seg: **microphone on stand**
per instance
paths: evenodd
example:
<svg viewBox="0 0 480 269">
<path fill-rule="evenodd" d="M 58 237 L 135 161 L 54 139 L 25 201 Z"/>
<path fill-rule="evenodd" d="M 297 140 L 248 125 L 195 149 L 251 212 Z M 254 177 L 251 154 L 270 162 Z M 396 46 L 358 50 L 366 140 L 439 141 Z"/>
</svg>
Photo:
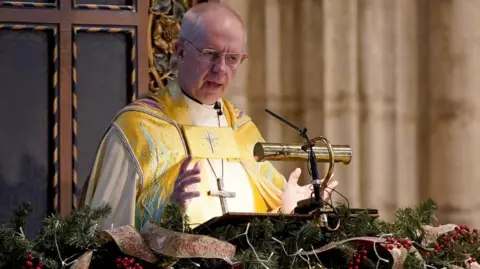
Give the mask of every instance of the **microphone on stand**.
<svg viewBox="0 0 480 269">
<path fill-rule="evenodd" d="M 312 205 L 321 208 L 323 207 L 323 192 L 321 188 L 321 182 L 318 171 L 315 153 L 313 149 L 314 144 L 310 140 L 307 135 L 307 128 L 300 128 L 294 125 L 278 115 L 267 109 L 264 111 L 272 116 L 297 131 L 300 135 L 300 136 L 306 140 L 305 144 L 302 146 L 302 150 L 306 151 L 309 157 L 308 157 L 312 179 L 313 190 L 312 195 Z"/>
<path fill-rule="evenodd" d="M 215 109 L 217 110 L 217 115 L 219 116 L 223 115 L 223 112 L 221 108 L 221 104 L 218 100 L 216 103 L 215 101 L 214 108 Z"/>
</svg>

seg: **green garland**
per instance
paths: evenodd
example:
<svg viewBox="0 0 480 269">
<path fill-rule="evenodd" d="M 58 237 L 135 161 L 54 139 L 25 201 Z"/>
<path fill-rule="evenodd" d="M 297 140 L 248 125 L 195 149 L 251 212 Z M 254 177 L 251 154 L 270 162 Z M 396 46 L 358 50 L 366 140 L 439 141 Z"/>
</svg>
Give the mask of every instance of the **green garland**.
<svg viewBox="0 0 480 269">
<path fill-rule="evenodd" d="M 426 200 L 414 208 L 397 209 L 395 222 L 389 223 L 370 217 L 367 212 L 351 217 L 348 208 L 342 205 L 337 206 L 339 213 L 343 218 L 339 230 L 332 232 L 324 230 L 311 221 L 304 222 L 288 221 L 284 218 L 255 219 L 247 223 L 220 227 L 212 230 L 209 236 L 232 243 L 237 247 L 234 268 L 308 268 L 313 265 L 317 268 L 391 268 L 392 258 L 386 249 L 391 248 L 415 248 L 418 252 L 409 252 L 403 268 L 416 269 L 423 268 L 427 265 L 439 268 L 450 268 L 454 265 L 462 267 L 466 260 L 474 261 L 480 257 L 477 230 L 464 226 L 457 227 L 455 231 L 439 236 L 436 241 L 426 245 L 421 245 L 425 238 L 423 225 L 431 225 L 437 205 L 431 200 Z M 11 222 L 0 227 L 0 268 L 49 268 L 53 269 L 66 267 L 87 250 L 95 249 L 90 268 L 159 268 L 156 266 L 122 254 L 114 243 L 105 241 L 100 237 L 97 222 L 108 215 L 112 209 L 108 206 L 97 208 L 87 208 L 73 212 L 68 216 L 50 216 L 45 219 L 36 239 L 31 241 L 24 236 L 24 230 L 26 219 L 31 210 L 30 204 L 24 204 L 14 212 Z M 380 247 L 360 241 L 346 243 L 313 257 L 294 255 L 301 249 L 308 251 L 332 243 L 355 237 L 372 236 L 377 237 L 388 234 L 387 242 Z M 224 261 L 208 259 L 176 259 L 163 256 L 160 262 L 164 264 L 174 262 L 174 268 L 225 268 L 233 267 Z M 189 219 L 183 219 L 176 206 L 170 205 L 166 207 L 165 217 L 158 225 L 173 231 L 182 231 Z M 390 262 L 379 261 L 378 255 Z M 195 233 L 195 230 L 187 230 L 186 233 Z"/>
</svg>

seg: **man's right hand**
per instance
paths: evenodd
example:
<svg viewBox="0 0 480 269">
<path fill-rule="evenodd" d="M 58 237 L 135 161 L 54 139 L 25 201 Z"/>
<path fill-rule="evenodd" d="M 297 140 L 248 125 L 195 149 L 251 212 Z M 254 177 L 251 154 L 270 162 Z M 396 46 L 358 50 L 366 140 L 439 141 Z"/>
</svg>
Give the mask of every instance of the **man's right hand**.
<svg viewBox="0 0 480 269">
<path fill-rule="evenodd" d="M 198 183 L 201 181 L 200 174 L 200 167 L 198 162 L 194 165 L 193 169 L 187 169 L 190 164 L 192 160 L 191 155 L 182 162 L 180 169 L 179 174 L 175 182 L 172 194 L 170 200 L 175 203 L 177 203 L 184 211 L 188 204 L 191 199 L 200 196 L 200 192 L 196 191 L 193 191 L 193 185 Z"/>
</svg>

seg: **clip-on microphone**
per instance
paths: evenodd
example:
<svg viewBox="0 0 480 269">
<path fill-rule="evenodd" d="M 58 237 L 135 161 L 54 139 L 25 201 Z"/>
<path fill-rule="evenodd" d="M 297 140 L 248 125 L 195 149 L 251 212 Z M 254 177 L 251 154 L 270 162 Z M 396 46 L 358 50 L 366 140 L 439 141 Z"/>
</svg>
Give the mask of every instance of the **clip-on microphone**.
<svg viewBox="0 0 480 269">
<path fill-rule="evenodd" d="M 215 109 L 217 110 L 217 115 L 219 116 L 223 115 L 223 112 L 221 108 L 221 104 L 218 100 L 216 103 L 215 101 L 214 108 Z"/>
</svg>

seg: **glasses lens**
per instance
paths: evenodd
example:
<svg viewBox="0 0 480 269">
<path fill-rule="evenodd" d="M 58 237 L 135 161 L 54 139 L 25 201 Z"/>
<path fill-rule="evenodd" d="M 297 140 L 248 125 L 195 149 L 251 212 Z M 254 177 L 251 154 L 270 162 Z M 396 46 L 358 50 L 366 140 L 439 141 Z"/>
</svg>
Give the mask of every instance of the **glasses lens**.
<svg viewBox="0 0 480 269">
<path fill-rule="evenodd" d="M 239 54 L 227 54 L 226 57 L 226 63 L 229 65 L 234 65 L 238 64 L 241 58 L 241 55 Z"/>
<path fill-rule="evenodd" d="M 211 50 L 203 50 L 201 55 L 203 60 L 207 61 L 208 62 L 215 62 L 218 58 L 220 56 L 218 52 Z"/>
</svg>

